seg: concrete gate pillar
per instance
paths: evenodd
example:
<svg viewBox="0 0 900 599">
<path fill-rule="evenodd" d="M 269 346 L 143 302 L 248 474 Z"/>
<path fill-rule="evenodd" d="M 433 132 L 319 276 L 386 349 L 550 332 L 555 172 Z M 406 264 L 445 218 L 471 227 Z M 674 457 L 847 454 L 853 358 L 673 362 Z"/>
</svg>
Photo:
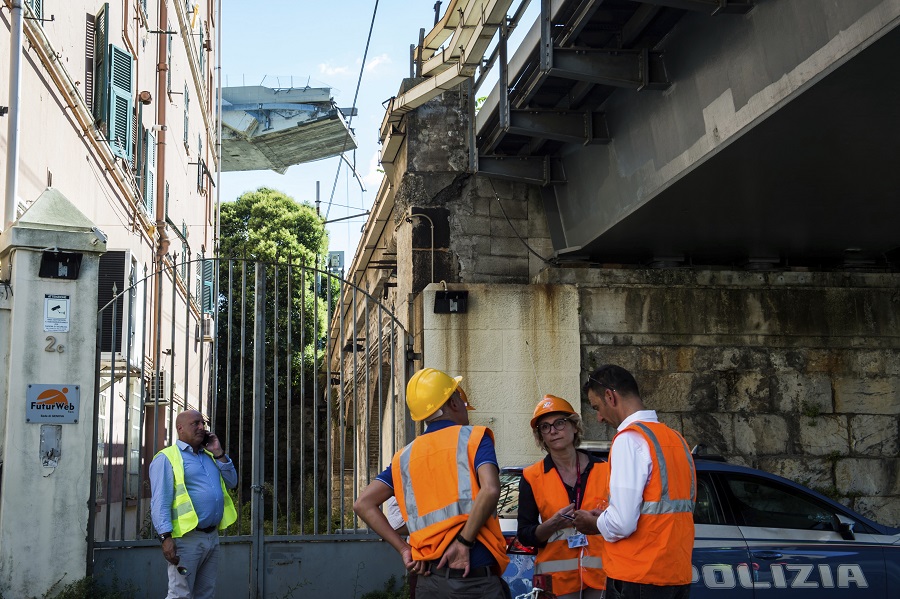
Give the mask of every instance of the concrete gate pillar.
<svg viewBox="0 0 900 599">
<path fill-rule="evenodd" d="M 18 221 L 0 235 L 0 436 L 0 595 L 7 597 L 41 597 L 54 586 L 57 591 L 64 585 L 84 577 L 86 571 L 87 533 L 94 412 L 94 386 L 99 256 L 106 251 L 106 237 L 58 191 L 49 187 Z"/>
</svg>

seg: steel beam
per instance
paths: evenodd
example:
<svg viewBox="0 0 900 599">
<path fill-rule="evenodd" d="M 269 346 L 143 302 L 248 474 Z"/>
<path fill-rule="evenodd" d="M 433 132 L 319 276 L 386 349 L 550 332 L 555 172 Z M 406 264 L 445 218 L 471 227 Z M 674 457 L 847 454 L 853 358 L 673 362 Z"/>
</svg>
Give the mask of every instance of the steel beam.
<svg viewBox="0 0 900 599">
<path fill-rule="evenodd" d="M 671 84 L 667 79 L 662 53 L 642 50 L 578 49 L 554 48 L 552 67 L 548 74 L 552 76 L 617 87 L 636 89 L 666 89 Z"/>
<path fill-rule="evenodd" d="M 748 12 L 753 8 L 754 4 L 752 0 L 640 0 L 645 4 L 652 4 L 686 10 L 696 12 L 702 12 L 714 15 L 719 13 L 742 14 Z"/>
<path fill-rule="evenodd" d="M 556 140 L 567 143 L 580 143 L 584 145 L 595 143 L 605 144 L 611 142 L 604 113 L 585 111 L 548 110 L 520 109 L 510 111 L 509 120 L 509 125 L 506 129 L 507 133 L 517 134 L 535 138 Z"/>
<path fill-rule="evenodd" d="M 479 156 L 477 160 L 478 164 L 476 173 L 494 178 L 542 186 L 565 183 L 565 177 L 561 162 L 556 158 L 545 156 L 514 157 L 510 156 Z"/>
</svg>

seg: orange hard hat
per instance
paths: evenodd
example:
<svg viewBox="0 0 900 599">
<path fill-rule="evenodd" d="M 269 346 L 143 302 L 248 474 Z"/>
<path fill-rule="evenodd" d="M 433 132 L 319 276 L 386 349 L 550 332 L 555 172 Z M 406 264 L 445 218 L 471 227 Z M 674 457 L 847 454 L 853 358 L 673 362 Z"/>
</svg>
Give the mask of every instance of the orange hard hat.
<svg viewBox="0 0 900 599">
<path fill-rule="evenodd" d="M 544 415 L 557 412 L 572 414 L 576 413 L 569 402 L 557 396 L 547 394 L 540 400 L 535 408 L 531 422 L 531 427 L 535 428 L 539 419 Z"/>
</svg>

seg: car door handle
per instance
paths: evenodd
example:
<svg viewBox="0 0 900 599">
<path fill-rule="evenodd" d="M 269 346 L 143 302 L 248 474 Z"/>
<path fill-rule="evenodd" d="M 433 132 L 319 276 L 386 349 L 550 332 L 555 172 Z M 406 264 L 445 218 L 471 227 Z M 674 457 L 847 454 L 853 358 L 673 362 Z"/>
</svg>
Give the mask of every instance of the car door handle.
<svg viewBox="0 0 900 599">
<path fill-rule="evenodd" d="M 767 560 L 775 560 L 783 558 L 783 554 L 778 552 L 772 551 L 760 551 L 758 552 L 752 552 L 753 557 L 760 559 Z"/>
</svg>

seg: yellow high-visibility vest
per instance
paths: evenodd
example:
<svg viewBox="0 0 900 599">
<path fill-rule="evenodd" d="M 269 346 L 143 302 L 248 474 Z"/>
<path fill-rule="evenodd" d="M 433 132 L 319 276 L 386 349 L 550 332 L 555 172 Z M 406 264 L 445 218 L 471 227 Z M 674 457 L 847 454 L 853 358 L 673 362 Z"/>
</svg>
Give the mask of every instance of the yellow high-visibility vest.
<svg viewBox="0 0 900 599">
<path fill-rule="evenodd" d="M 174 475 L 175 493 L 171 508 L 171 518 L 173 526 L 172 536 L 178 538 L 197 527 L 199 520 L 187 491 L 184 479 L 184 466 L 180 448 L 175 444 L 160 451 L 171 463 Z M 237 513 L 230 496 L 227 491 L 224 481 L 220 474 L 219 476 L 224 500 L 224 510 L 223 517 L 218 526 L 218 530 L 223 530 L 236 521 Z"/>
</svg>

